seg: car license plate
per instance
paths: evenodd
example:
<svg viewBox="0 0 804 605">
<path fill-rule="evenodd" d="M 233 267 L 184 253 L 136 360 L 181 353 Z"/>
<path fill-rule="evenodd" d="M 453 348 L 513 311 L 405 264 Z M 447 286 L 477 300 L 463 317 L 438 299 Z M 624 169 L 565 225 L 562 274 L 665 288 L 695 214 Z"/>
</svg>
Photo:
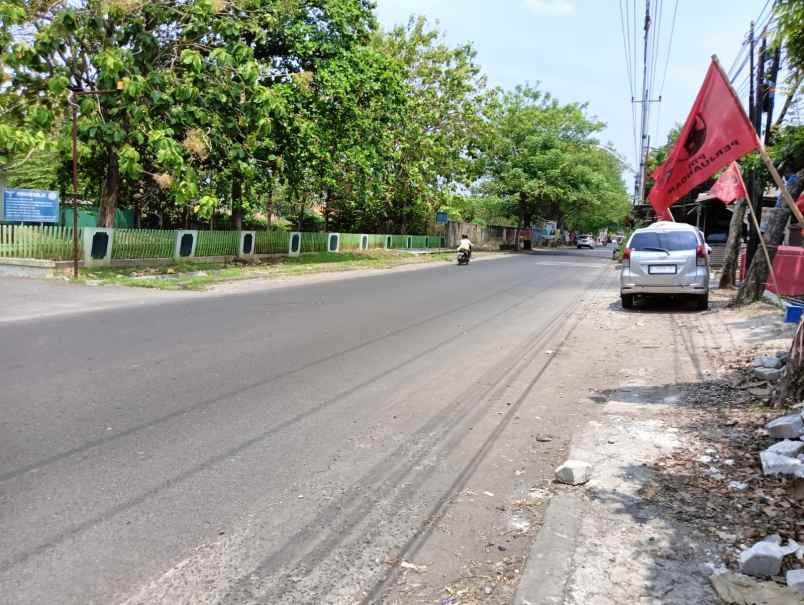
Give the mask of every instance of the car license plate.
<svg viewBox="0 0 804 605">
<path fill-rule="evenodd" d="M 677 269 L 676 265 L 649 265 L 649 274 L 677 274 Z"/>
</svg>

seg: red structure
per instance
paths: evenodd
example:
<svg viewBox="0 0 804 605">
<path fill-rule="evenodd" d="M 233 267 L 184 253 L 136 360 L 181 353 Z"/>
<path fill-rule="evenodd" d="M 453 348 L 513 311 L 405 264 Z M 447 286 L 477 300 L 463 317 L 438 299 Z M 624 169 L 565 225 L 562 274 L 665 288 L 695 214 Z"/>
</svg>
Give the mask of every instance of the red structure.
<svg viewBox="0 0 804 605">
<path fill-rule="evenodd" d="M 774 293 L 785 296 L 804 296 L 804 248 L 796 246 L 779 246 L 773 264 L 774 271 L 780 292 L 777 292 L 771 279 L 767 285 L 767 289 Z M 741 279 L 745 279 L 745 250 L 740 254 L 740 273 Z M 761 250 L 756 253 L 761 255 Z"/>
</svg>

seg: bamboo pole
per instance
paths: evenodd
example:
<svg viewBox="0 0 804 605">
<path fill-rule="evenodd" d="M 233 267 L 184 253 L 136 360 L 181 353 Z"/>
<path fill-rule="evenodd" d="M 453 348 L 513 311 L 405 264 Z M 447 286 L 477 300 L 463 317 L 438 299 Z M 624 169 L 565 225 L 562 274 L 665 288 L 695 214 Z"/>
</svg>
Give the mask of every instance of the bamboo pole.
<svg viewBox="0 0 804 605">
<path fill-rule="evenodd" d="M 778 285 L 770 256 L 758 221 L 752 205 L 748 199 L 748 206 L 753 223 L 759 238 L 759 241 L 768 265 L 770 275 L 777 295 L 781 297 L 781 292 Z"/>
</svg>

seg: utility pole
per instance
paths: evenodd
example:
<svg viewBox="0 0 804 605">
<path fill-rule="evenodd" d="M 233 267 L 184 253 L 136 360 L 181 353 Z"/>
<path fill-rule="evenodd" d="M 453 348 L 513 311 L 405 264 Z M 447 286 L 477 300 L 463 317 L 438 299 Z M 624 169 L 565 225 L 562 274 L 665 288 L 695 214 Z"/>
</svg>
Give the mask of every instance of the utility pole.
<svg viewBox="0 0 804 605">
<path fill-rule="evenodd" d="M 641 103 L 640 149 L 639 168 L 635 184 L 635 205 L 644 203 L 647 174 L 647 157 L 650 150 L 650 139 L 648 131 L 649 113 L 647 104 L 661 101 L 661 97 L 651 100 L 649 96 L 648 65 L 648 55 L 651 27 L 650 0 L 646 0 L 645 7 L 644 33 L 643 40 L 643 77 L 642 96 L 641 100 L 632 99 L 632 103 Z"/>
<path fill-rule="evenodd" d="M 771 142 L 771 132 L 772 128 L 775 96 L 775 92 L 780 65 L 780 60 L 781 46 L 777 45 L 775 49 L 769 77 L 767 79 L 767 87 L 766 91 L 767 97 L 767 116 L 765 130 L 765 145 L 768 146 Z"/>
<path fill-rule="evenodd" d="M 749 117 L 760 139 L 762 132 L 764 73 L 766 42 L 765 36 L 763 34 L 760 48 L 756 60 L 756 72 L 754 72 L 754 51 L 756 42 L 753 22 L 752 21 L 750 31 L 751 71 L 749 75 L 750 84 L 749 89 Z M 754 168 L 749 175 L 750 202 L 757 217 L 761 220 L 762 193 Z M 747 271 L 759 246 L 759 240 L 762 236 L 752 221 L 749 225 L 749 236 L 746 254 L 746 271 Z"/>
</svg>

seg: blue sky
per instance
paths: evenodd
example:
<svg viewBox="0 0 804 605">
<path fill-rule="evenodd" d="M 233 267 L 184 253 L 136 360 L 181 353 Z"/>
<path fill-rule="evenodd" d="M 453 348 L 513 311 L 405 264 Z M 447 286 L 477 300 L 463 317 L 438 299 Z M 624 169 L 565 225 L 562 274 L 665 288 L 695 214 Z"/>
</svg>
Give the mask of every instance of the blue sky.
<svg viewBox="0 0 804 605">
<path fill-rule="evenodd" d="M 600 138 L 606 143 L 611 142 L 633 167 L 635 150 L 629 89 L 621 30 L 620 0 L 377 0 L 377 13 L 381 24 L 387 28 L 406 22 L 412 14 L 424 15 L 443 31 L 449 44 L 472 42 L 478 53 L 477 60 L 487 75 L 490 85 L 509 88 L 523 82 L 538 83 L 562 102 L 587 101 L 590 113 L 609 125 Z M 678 12 L 661 108 L 654 107 L 650 131 L 653 140 L 664 142 L 668 130 L 676 123 L 684 120 L 705 74 L 711 55 L 716 53 L 727 70 L 734 62 L 751 20 L 760 15 L 767 0 L 678 0 Z M 662 6 L 661 43 L 657 81 L 663 74 L 675 0 L 655 0 L 651 3 Z M 645 0 L 624 0 L 627 4 L 634 5 L 644 19 Z M 633 182 L 633 174 L 625 174 L 629 187 Z M 740 75 L 734 83 L 739 88 L 744 76 Z M 639 47 L 641 71 L 641 39 Z"/>
</svg>

